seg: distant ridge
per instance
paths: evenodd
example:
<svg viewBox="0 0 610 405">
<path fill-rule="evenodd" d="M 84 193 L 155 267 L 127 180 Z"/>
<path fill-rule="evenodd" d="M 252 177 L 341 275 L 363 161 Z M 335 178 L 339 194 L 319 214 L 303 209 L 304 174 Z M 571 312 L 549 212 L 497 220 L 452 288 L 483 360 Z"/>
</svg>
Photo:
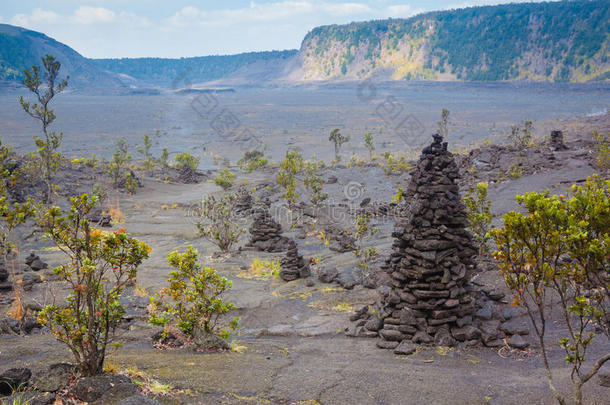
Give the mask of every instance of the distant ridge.
<svg viewBox="0 0 610 405">
<path fill-rule="evenodd" d="M 61 62 L 62 66 L 60 73 L 61 77 L 70 76 L 68 90 L 87 88 L 120 89 L 124 87 L 123 83 L 114 76 L 103 71 L 97 67 L 89 60 L 71 48 L 41 33 L 5 24 L 0 24 L 0 81 L 18 82 L 23 76 L 23 70 L 29 69 L 34 65 L 41 65 L 41 56 L 52 54 Z"/>
<path fill-rule="evenodd" d="M 338 79 L 357 79 L 380 75 L 393 80 L 490 80 L 573 81 L 610 80 L 610 0 L 580 1 L 510 4 L 425 13 L 408 19 L 392 19 L 317 27 L 307 34 L 300 49 L 302 61 L 302 80 L 307 81 Z"/>
<path fill-rule="evenodd" d="M 70 88 L 108 88 L 142 92 L 151 86 L 178 90 L 192 87 L 227 86 L 288 85 L 321 81 L 359 80 L 370 77 L 382 80 L 483 81 L 511 81 L 516 80 L 569 82 L 610 81 L 610 0 L 579 0 L 571 1 L 509 4 L 424 13 L 407 19 L 391 19 L 316 27 L 306 35 L 299 50 L 252 52 L 233 55 L 206 56 L 175 59 L 157 58 L 86 59 L 71 48 L 41 33 L 0 23 L 0 86 L 10 87 L 21 79 L 23 70 L 40 63 L 40 57 L 49 52 L 62 62 L 62 73 L 71 75 Z"/>
</svg>

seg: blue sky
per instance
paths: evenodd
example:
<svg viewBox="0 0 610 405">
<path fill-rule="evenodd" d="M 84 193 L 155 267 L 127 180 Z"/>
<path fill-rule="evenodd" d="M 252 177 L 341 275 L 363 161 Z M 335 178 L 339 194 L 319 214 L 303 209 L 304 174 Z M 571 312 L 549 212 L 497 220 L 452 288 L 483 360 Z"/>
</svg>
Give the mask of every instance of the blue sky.
<svg viewBox="0 0 610 405">
<path fill-rule="evenodd" d="M 72 47 L 85 56 L 93 58 L 114 57 L 181 57 L 217 54 L 230 54 L 249 51 L 298 48 L 304 35 L 315 26 L 392 17 L 408 17 L 421 12 L 470 6 L 516 2 L 499 0 L 440 0 L 436 1 L 410 0 L 234 0 L 226 1 L 138 0 L 1 0 L 0 5 L 0 22 L 21 26 L 42 32 Z"/>
</svg>

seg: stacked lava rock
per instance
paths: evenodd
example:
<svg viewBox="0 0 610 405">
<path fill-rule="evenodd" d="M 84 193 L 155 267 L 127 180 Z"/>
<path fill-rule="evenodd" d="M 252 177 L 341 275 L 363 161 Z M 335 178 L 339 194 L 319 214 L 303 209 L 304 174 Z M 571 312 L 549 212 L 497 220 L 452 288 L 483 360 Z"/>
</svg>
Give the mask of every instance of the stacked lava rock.
<svg viewBox="0 0 610 405">
<path fill-rule="evenodd" d="M 297 246 L 295 242 L 289 239 L 289 247 L 285 257 L 281 259 L 281 268 L 279 272 L 280 277 L 285 281 L 292 281 L 298 278 L 307 278 L 310 274 L 310 270 L 308 265 L 303 258 L 298 252 Z"/>
<path fill-rule="evenodd" d="M 432 343 L 439 345 L 451 345 L 458 341 L 471 341 L 479 338 L 481 332 L 472 326 L 472 315 L 475 310 L 475 303 L 468 291 L 468 268 L 473 268 L 476 253 L 470 234 L 465 230 L 467 219 L 459 194 L 459 188 L 455 181 L 459 176 L 455 160 L 440 136 L 435 134 L 433 143 L 424 149 L 406 192 L 409 204 L 406 217 L 401 220 L 392 235 L 396 238 L 393 247 L 393 252 L 382 268 L 389 273 L 390 288 L 380 301 L 381 313 L 375 322 L 368 322 L 365 328 L 369 330 L 377 330 L 383 340 L 377 344 L 381 347 L 395 349 L 399 342 Z"/>
<path fill-rule="evenodd" d="M 270 252 L 282 252 L 286 251 L 291 247 L 290 243 L 290 239 L 282 235 L 281 225 L 272 218 L 269 212 L 269 202 L 267 201 L 256 208 L 255 218 L 249 230 L 251 237 L 249 242 L 246 246 L 254 248 L 261 251 Z"/>
<path fill-rule="evenodd" d="M 551 148 L 555 151 L 567 150 L 569 148 L 564 144 L 564 139 L 563 132 L 559 130 L 552 130 L 550 136 L 550 144 Z"/>
</svg>

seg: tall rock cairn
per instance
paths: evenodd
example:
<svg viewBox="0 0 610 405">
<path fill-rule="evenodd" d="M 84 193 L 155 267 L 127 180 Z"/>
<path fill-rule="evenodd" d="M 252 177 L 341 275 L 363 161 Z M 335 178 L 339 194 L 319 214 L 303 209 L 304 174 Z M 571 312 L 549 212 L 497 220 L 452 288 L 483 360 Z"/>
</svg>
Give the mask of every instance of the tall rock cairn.
<svg viewBox="0 0 610 405">
<path fill-rule="evenodd" d="M 460 175 L 452 154 L 447 149 L 447 143 L 436 133 L 432 144 L 424 148 L 412 177 L 406 193 L 409 205 L 405 218 L 401 219 L 392 235 L 396 238 L 393 247 L 393 251 L 383 267 L 390 275 L 391 290 L 381 300 L 382 313 L 375 329 L 379 328 L 379 335 L 388 343 L 407 341 L 445 345 L 461 341 L 478 339 L 480 332 L 471 326 L 475 303 L 468 291 L 468 280 L 476 252 L 470 235 L 465 229 L 468 224 L 456 181 Z M 394 347 L 389 343 L 387 349 Z"/>
</svg>

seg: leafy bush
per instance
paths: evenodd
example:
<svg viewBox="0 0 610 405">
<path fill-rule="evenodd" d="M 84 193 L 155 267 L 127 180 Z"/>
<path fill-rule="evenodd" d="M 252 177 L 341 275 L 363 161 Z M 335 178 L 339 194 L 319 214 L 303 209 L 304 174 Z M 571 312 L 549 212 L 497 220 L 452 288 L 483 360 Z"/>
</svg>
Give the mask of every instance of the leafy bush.
<svg viewBox="0 0 610 405">
<path fill-rule="evenodd" d="M 405 199 L 403 189 L 403 187 L 398 187 L 396 195 L 395 194 L 392 198 L 392 201 L 397 204 L 401 203 Z"/>
<path fill-rule="evenodd" d="M 145 134 L 143 138 L 143 144 L 139 149 L 138 147 L 138 151 L 144 158 L 143 162 L 143 166 L 144 170 L 150 170 L 154 169 L 154 160 L 151 151 L 152 146 L 152 142 L 149 135 Z"/>
<path fill-rule="evenodd" d="M 511 211 L 505 215 L 503 227 L 494 231 L 493 236 L 498 250 L 493 254 L 498 261 L 507 285 L 515 294 L 514 304 L 525 308 L 538 338 L 550 388 L 559 403 L 566 404 L 566 399 L 555 386 L 547 354 L 546 327 L 551 315 L 551 304 L 559 306 L 567 329 L 567 336 L 561 339 L 559 344 L 566 354 L 565 361 L 572 365 L 570 374 L 575 403 L 582 404 L 582 386 L 593 377 L 610 358 L 610 353 L 602 354 L 586 373 L 583 369 L 586 358 L 587 350 L 595 340 L 594 324 L 609 339 L 610 271 L 610 181 L 594 177 L 588 179 L 583 186 L 572 186 L 570 198 L 549 195 L 548 191 L 540 193 L 532 192 L 516 197 L 525 213 Z"/>
<path fill-rule="evenodd" d="M 229 338 L 230 330 L 235 330 L 240 318 L 234 318 L 229 324 L 227 329 L 222 329 L 219 321 L 222 316 L 234 309 L 234 304 L 222 300 L 222 295 L 231 288 L 231 282 L 224 277 L 219 276 L 214 268 L 202 267 L 198 262 L 198 251 L 189 246 L 183 254 L 175 250 L 168 255 L 167 261 L 176 270 L 169 272 L 169 288 L 163 288 L 151 302 L 151 313 L 149 319 L 150 324 L 162 326 L 167 329 L 174 325 L 186 334 L 192 336 L 198 329 L 203 332 L 213 334 L 218 334 L 225 339 Z"/>
<path fill-rule="evenodd" d="M 41 122 L 44 138 L 34 137 L 40 162 L 40 173 L 47 186 L 46 194 L 44 198 L 44 202 L 50 202 L 52 198 L 53 186 L 51 182 L 53 173 L 57 170 L 61 161 L 61 155 L 57 151 L 61 144 L 62 134 L 58 135 L 54 132 L 49 132 L 48 128 L 54 121 L 56 117 L 55 112 L 48 107 L 54 96 L 62 92 L 67 85 L 67 80 L 59 80 L 58 75 L 62 64 L 51 55 L 46 55 L 41 58 L 44 71 L 41 78 L 39 66 L 32 66 L 31 70 L 23 72 L 25 76 L 22 82 L 36 97 L 38 102 L 33 104 L 24 100 L 22 95 L 19 101 L 26 114 Z"/>
<path fill-rule="evenodd" d="M 179 153 L 175 158 L 175 162 L 174 166 L 180 170 L 185 166 L 189 168 L 192 172 L 196 171 L 201 159 L 202 158 L 194 156 L 187 152 Z"/>
<path fill-rule="evenodd" d="M 227 169 L 222 169 L 224 170 L 219 171 L 219 177 L 218 175 L 215 179 L 214 177 L 214 183 L 219 186 L 223 188 L 225 190 L 230 189 L 234 184 L 234 180 L 235 176 L 232 172 Z"/>
<path fill-rule="evenodd" d="M 299 195 L 296 191 L 296 175 L 301 172 L 304 166 L 302 155 L 298 152 L 289 150 L 285 153 L 285 157 L 280 164 L 280 171 L 278 177 L 278 184 L 284 188 L 284 194 L 283 196 L 289 205 L 293 205 L 299 196 Z"/>
<path fill-rule="evenodd" d="M 125 175 L 125 183 L 124 181 L 125 189 L 131 194 L 135 194 L 139 188 L 139 184 L 138 179 L 133 176 L 132 172 L 128 171 Z"/>
<path fill-rule="evenodd" d="M 486 182 L 480 182 L 475 187 L 471 187 L 463 199 L 466 208 L 466 212 L 470 225 L 470 229 L 475 237 L 479 245 L 479 253 L 489 252 L 489 243 L 491 236 L 489 232 L 489 228 L 493 217 L 490 209 L 491 203 L 487 198 L 487 193 L 489 184 Z"/>
<path fill-rule="evenodd" d="M 511 131 L 509 135 L 508 134 L 508 139 L 513 147 L 521 152 L 522 152 L 531 144 L 532 140 L 533 122 L 528 120 L 524 122 L 523 126 L 515 125 L 511 126 Z"/>
<path fill-rule="evenodd" d="M 358 264 L 362 279 L 365 280 L 371 278 L 372 261 L 379 255 L 374 246 L 365 246 L 366 241 L 368 241 L 378 232 L 377 228 L 371 226 L 371 217 L 367 214 L 359 215 L 356 220 L 353 233 L 356 240 L 356 244 L 354 252 L 358 260 Z"/>
<path fill-rule="evenodd" d="M 58 340 L 66 344 L 75 358 L 78 367 L 83 375 L 88 376 L 102 373 L 108 345 L 114 341 L 116 330 L 126 309 L 119 301 L 119 297 L 128 283 L 135 281 L 138 267 L 147 258 L 151 250 L 148 245 L 128 236 L 124 229 L 107 234 L 90 226 L 89 215 L 97 202 L 97 198 L 84 194 L 78 197 L 71 198 L 71 208 L 67 214 L 62 213 L 61 208 L 51 207 L 40 214 L 39 222 L 46 235 L 62 251 L 68 256 L 68 262 L 55 268 L 53 272 L 65 282 L 71 291 L 64 306 L 48 305 L 39 314 L 38 321 L 44 325 L 48 325 Z"/>
<path fill-rule="evenodd" d="M 197 214 L 199 218 L 196 223 L 198 230 L 200 236 L 206 237 L 220 248 L 222 252 L 228 252 L 231 246 L 238 241 L 239 237 L 245 230 L 237 224 L 235 208 L 240 199 L 234 194 L 226 194 L 219 199 L 211 195 L 203 200 Z"/>
<path fill-rule="evenodd" d="M 252 151 L 246 151 L 241 159 L 239 159 L 237 163 L 241 169 L 248 173 L 258 169 L 258 168 L 268 166 L 268 160 L 264 157 L 264 153 L 262 151 L 254 150 Z"/>
<path fill-rule="evenodd" d="M 598 167 L 603 170 L 606 171 L 610 170 L 610 140 L 607 139 L 607 134 L 606 136 L 602 134 L 595 130 L 591 135 L 595 143 L 596 160 L 595 161 Z"/>
<path fill-rule="evenodd" d="M 333 142 L 334 146 L 335 157 L 335 161 L 340 161 L 341 157 L 340 153 L 340 149 L 343 144 L 348 142 L 350 138 L 349 136 L 345 136 L 341 134 L 340 129 L 336 128 L 330 132 L 329 139 L 330 142 Z"/>
<path fill-rule="evenodd" d="M 131 159 L 131 156 L 128 152 L 128 146 L 126 141 L 123 137 L 117 141 L 117 142 L 115 151 L 112 158 L 109 163 L 108 168 L 108 172 L 111 177 L 113 181 L 113 187 L 118 188 L 120 183 L 120 179 L 125 178 L 124 170 Z"/>
<path fill-rule="evenodd" d="M 405 155 L 396 157 L 390 151 L 386 151 L 383 156 L 386 161 L 378 164 L 383 168 L 385 174 L 388 175 L 395 174 L 393 173 L 399 174 L 403 172 L 411 170 L 412 167 L 410 163 L 408 163 Z"/>
<path fill-rule="evenodd" d="M 320 169 L 323 165 L 323 163 L 314 161 L 306 161 L 304 164 L 306 176 L 304 180 L 304 184 L 306 188 L 310 194 L 310 200 L 312 204 L 316 205 L 328 198 L 328 194 L 322 192 L 323 186 L 325 182 L 322 178 L 318 176 Z"/>
<path fill-rule="evenodd" d="M 373 137 L 371 133 L 367 131 L 364 136 L 364 143 L 365 147 L 369 152 L 370 161 L 371 160 L 373 160 L 373 153 L 375 149 L 375 147 L 373 141 Z"/>
</svg>

